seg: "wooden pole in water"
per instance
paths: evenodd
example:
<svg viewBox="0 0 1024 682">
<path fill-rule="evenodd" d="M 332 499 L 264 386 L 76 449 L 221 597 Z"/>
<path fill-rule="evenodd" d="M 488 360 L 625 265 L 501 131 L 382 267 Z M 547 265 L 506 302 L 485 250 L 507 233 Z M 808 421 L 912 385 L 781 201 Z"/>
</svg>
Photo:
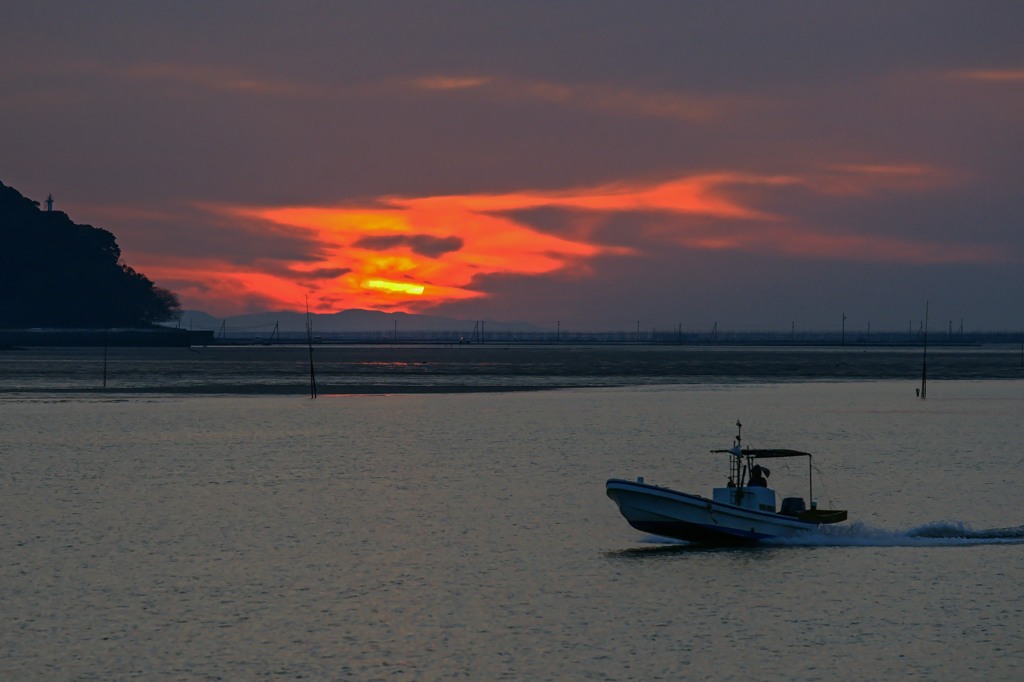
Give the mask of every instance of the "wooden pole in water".
<svg viewBox="0 0 1024 682">
<path fill-rule="evenodd" d="M 308 294 L 306 300 L 306 308 L 307 318 L 306 322 L 307 334 L 307 340 L 309 356 L 310 381 L 311 399 L 317 398 L 317 391 L 315 373 L 313 359 L 313 349 L 312 322 L 308 306 Z"/>
<path fill-rule="evenodd" d="M 928 329 L 928 309 L 929 305 L 926 300 L 926 313 L 923 325 L 923 347 L 922 370 L 922 379 L 920 396 L 921 400 L 926 398 L 927 364 L 927 351 Z"/>
<path fill-rule="evenodd" d="M 103 388 L 107 388 L 107 370 L 108 348 L 108 331 L 104 329 L 103 339 L 104 343 L 103 350 L 103 377 L 102 382 Z"/>
<path fill-rule="evenodd" d="M 808 504 L 812 509 L 816 508 L 813 495 L 813 460 L 812 455 L 808 454 L 809 476 L 809 495 Z"/>
</svg>

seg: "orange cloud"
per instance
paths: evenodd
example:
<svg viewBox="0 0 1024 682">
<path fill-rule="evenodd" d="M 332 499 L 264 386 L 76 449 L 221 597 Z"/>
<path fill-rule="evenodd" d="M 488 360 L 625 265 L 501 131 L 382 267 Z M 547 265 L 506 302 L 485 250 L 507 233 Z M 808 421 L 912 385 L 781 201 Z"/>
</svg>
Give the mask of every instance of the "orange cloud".
<svg viewBox="0 0 1024 682">
<path fill-rule="evenodd" d="M 257 265 L 241 266 L 222 259 L 206 258 L 207 259 L 148 256 L 144 270 L 147 276 L 177 293 L 185 307 L 198 307 L 215 314 L 268 310 L 297 309 L 311 289 L 301 282 L 259 270 Z"/>
<path fill-rule="evenodd" d="M 813 228 L 788 225 L 772 226 L 745 241 L 748 248 L 779 252 L 795 256 L 868 262 L 917 264 L 984 263 L 1000 261 L 1004 258 L 997 249 L 988 246 L 940 243 L 862 234 L 834 234 Z"/>
<path fill-rule="evenodd" d="M 1024 68 L 1017 68 L 1015 69 L 966 69 L 949 72 L 949 75 L 954 78 L 966 80 L 989 82 L 1024 82 Z"/>
<path fill-rule="evenodd" d="M 493 79 L 489 77 L 463 77 L 436 76 L 419 78 L 414 81 L 415 85 L 425 90 L 460 90 L 477 88 L 489 84 Z"/>
<path fill-rule="evenodd" d="M 881 192 L 915 192 L 926 191 L 951 185 L 954 181 L 954 175 L 949 171 L 921 164 L 904 163 L 906 164 L 835 164 L 826 166 L 824 172 L 813 175 L 806 180 L 806 184 L 820 193 L 851 196 L 859 195 L 864 196 Z"/>
<path fill-rule="evenodd" d="M 484 76 L 432 76 L 413 79 L 412 84 L 415 89 L 443 92 L 447 91 L 480 90 L 494 97 L 542 102 L 585 109 L 606 111 L 611 113 L 683 120 L 692 122 L 708 120 L 737 105 L 740 99 L 736 96 L 718 96 L 696 95 L 664 90 L 640 90 L 601 84 L 568 84 L 539 80 L 522 80 Z"/>
<path fill-rule="evenodd" d="M 1003 258 L 989 247 L 837 232 L 834 227 L 806 225 L 796 216 L 765 212 L 737 198 L 743 187 L 770 193 L 781 188 L 795 188 L 845 201 L 884 191 L 922 191 L 949 182 L 944 173 L 926 166 L 896 164 L 892 165 L 833 165 L 813 175 L 770 175 L 715 173 L 682 177 L 660 182 L 624 182 L 565 190 L 419 197 L 383 197 L 355 205 L 262 207 L 221 205 L 214 210 L 243 229 L 297 235 L 313 248 L 304 259 L 280 258 L 245 265 L 207 262 L 189 263 L 167 260 L 146 264 L 145 271 L 159 281 L 174 282 L 184 301 L 201 301 L 212 309 L 226 297 L 267 308 L 293 308 L 308 295 L 311 308 L 322 313 L 347 307 L 414 312 L 445 303 L 484 295 L 477 285 L 481 278 L 498 275 L 535 276 L 558 273 L 587 274 L 589 261 L 599 256 L 635 256 L 670 245 L 690 250 L 739 250 L 811 258 L 914 263 L 986 262 Z M 533 209 L 559 210 L 571 225 L 558 235 L 530 226 L 522 214 Z M 610 228 L 610 217 L 631 215 Z"/>
<path fill-rule="evenodd" d="M 245 94 L 281 96 L 286 95 L 323 95 L 324 88 L 306 83 L 291 82 L 264 78 L 234 69 L 194 63 L 152 62 L 121 65 L 84 60 L 59 66 L 58 69 L 80 74 L 135 81 L 177 84 L 210 91 L 232 92 Z"/>
</svg>

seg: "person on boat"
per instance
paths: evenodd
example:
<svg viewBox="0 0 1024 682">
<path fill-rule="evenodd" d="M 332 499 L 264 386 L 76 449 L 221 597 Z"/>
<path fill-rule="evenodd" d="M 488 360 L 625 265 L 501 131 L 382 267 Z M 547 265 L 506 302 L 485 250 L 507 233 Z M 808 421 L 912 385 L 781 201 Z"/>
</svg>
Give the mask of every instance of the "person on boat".
<svg viewBox="0 0 1024 682">
<path fill-rule="evenodd" d="M 751 470 L 748 486 L 763 487 L 767 487 L 768 484 L 766 476 L 768 470 L 758 465 L 754 465 Z"/>
</svg>

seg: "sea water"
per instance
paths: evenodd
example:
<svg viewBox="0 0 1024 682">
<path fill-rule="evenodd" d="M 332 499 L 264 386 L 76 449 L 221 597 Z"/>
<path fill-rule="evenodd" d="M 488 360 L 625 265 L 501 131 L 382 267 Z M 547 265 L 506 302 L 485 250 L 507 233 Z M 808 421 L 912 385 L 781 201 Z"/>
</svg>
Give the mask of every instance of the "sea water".
<svg viewBox="0 0 1024 682">
<path fill-rule="evenodd" d="M 0 400 L 0 558 L 0 678 L 7 680 L 223 679 L 434 680 L 1020 679 L 1024 673 L 1024 507 L 1021 503 L 1023 384 L 1019 381 L 931 381 L 927 400 L 915 400 L 913 385 L 900 381 L 659 385 L 503 393 L 320 396 L 116 394 L 16 394 Z M 738 418 L 750 447 L 787 447 L 813 452 L 818 506 L 849 509 L 850 521 L 800 539 L 755 548 L 710 549 L 660 539 L 631 529 L 603 490 L 609 477 L 635 478 L 700 494 L 724 483 L 729 463 L 709 450 L 731 446 Z M 804 460 L 770 467 L 778 494 L 807 495 Z"/>
</svg>

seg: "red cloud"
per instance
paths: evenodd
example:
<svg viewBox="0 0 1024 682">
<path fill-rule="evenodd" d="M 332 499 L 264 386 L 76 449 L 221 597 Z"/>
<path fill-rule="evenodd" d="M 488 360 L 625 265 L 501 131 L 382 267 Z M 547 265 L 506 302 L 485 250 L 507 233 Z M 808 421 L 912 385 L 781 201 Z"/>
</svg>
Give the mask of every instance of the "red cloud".
<svg viewBox="0 0 1024 682">
<path fill-rule="evenodd" d="M 279 258 L 251 264 L 163 261 L 145 265 L 158 280 L 179 282 L 178 291 L 186 302 L 233 298 L 261 301 L 272 308 L 293 307 L 308 295 L 311 307 L 322 312 L 347 307 L 411 311 L 483 295 L 473 287 L 478 278 L 499 275 L 531 276 L 563 271 L 586 272 L 586 263 L 599 256 L 635 256 L 667 244 L 693 250 L 742 250 L 807 258 L 916 263 L 984 262 L 1000 259 L 1000 255 L 987 247 L 838 232 L 803 223 L 798 217 L 759 210 L 752 199 L 738 200 L 744 188 L 762 193 L 797 188 L 840 202 L 885 192 L 921 192 L 950 183 L 948 173 L 916 164 L 880 164 L 872 165 L 834 165 L 812 174 L 762 175 L 743 173 L 708 173 L 655 182 L 622 182 L 563 190 L 420 197 L 385 197 L 350 206 L 224 207 L 217 209 L 222 218 L 260 229 L 298 235 L 314 249 L 302 260 Z M 557 210 L 584 216 L 570 238 L 543 232 L 517 215 L 532 210 Z"/>
</svg>

